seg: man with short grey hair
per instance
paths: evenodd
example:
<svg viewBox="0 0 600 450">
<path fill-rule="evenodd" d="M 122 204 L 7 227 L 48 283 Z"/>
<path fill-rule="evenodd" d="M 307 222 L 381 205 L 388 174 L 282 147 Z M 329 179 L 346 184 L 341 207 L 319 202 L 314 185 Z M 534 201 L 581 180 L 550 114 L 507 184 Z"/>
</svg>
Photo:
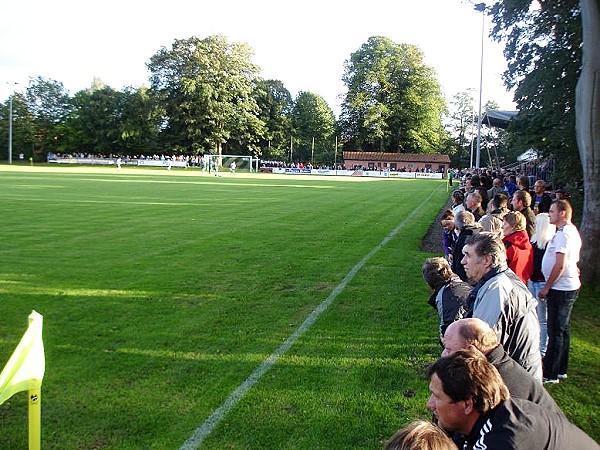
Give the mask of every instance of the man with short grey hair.
<svg viewBox="0 0 600 450">
<path fill-rule="evenodd" d="M 507 266 L 506 251 L 503 243 L 496 234 L 488 232 L 481 232 L 468 238 L 465 243 L 461 262 L 469 279 L 476 283 L 470 297 L 470 308 L 473 317 L 482 319 L 494 329 L 499 340 L 509 355 L 537 379 L 542 380 L 542 363 L 539 348 L 540 329 L 536 311 L 536 301 L 523 283 Z"/>
</svg>

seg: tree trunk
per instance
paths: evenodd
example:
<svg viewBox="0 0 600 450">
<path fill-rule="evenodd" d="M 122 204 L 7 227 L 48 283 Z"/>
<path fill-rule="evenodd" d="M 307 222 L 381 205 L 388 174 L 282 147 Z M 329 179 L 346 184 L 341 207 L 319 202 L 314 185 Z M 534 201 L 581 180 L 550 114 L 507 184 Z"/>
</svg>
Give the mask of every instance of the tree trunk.
<svg viewBox="0 0 600 450">
<path fill-rule="evenodd" d="M 580 266 L 582 270 L 582 281 L 588 285 L 597 288 L 600 284 L 600 217 L 600 0 L 580 0 L 583 35 L 583 57 L 581 74 L 577 84 L 576 95 L 576 125 L 577 141 L 583 170 L 584 182 L 584 200 L 582 221 L 580 227 L 583 243 Z"/>
</svg>

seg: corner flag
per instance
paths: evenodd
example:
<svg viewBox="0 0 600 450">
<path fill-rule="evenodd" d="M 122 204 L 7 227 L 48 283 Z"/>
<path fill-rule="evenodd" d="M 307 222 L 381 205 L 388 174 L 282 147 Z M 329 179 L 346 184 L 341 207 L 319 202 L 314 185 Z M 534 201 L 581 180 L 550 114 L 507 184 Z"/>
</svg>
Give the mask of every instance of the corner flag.
<svg viewBox="0 0 600 450">
<path fill-rule="evenodd" d="M 43 317 L 34 310 L 29 316 L 29 326 L 5 367 L 0 374 L 0 405 L 2 404 L 17 392 L 40 389 L 45 370 L 45 360 L 43 343 L 42 338 L 42 331 Z"/>
</svg>

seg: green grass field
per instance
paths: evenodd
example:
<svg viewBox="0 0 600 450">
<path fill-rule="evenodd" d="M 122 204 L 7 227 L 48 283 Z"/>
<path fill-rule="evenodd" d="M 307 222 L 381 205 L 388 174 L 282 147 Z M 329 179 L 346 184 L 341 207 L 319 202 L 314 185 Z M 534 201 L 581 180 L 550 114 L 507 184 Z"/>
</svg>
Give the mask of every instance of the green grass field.
<svg viewBox="0 0 600 450">
<path fill-rule="evenodd" d="M 421 252 L 420 241 L 448 196 L 445 182 L 422 180 L 374 180 L 244 174 L 210 177 L 197 172 L 96 168 L 0 167 L 0 306 L 0 367 L 7 361 L 27 326 L 27 317 L 33 308 L 44 316 L 46 371 L 42 391 L 42 449 L 180 449 L 189 439 L 203 449 L 381 449 L 386 439 L 409 420 L 432 417 L 424 405 L 429 395 L 423 369 L 439 355 L 436 314 L 426 303 L 429 292 L 419 273 L 423 260 L 431 254 Z M 575 308 L 572 369 L 567 382 L 549 388 L 566 413 L 598 441 L 600 437 L 599 401 L 600 345 L 597 300 L 585 290 Z M 0 449 L 27 449 L 27 394 L 18 393 L 0 407 Z M 193 435 L 264 362 L 283 347 L 282 352 L 250 386 L 199 442 Z"/>
</svg>

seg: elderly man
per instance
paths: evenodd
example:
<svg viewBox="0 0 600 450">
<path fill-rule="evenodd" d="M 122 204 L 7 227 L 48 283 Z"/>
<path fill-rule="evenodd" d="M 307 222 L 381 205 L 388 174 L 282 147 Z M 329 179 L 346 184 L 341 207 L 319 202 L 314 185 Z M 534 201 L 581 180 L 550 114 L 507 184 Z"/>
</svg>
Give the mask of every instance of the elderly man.
<svg viewBox="0 0 600 450">
<path fill-rule="evenodd" d="M 540 331 L 536 310 L 536 301 L 521 280 L 507 267 L 505 246 L 496 234 L 488 232 L 482 232 L 468 238 L 463 249 L 463 258 L 461 262 L 469 279 L 476 283 L 470 297 L 472 316 L 483 320 L 491 326 L 509 355 L 537 379 L 542 380 L 542 365 L 539 347 Z"/>
<path fill-rule="evenodd" d="M 549 215 L 550 223 L 556 225 L 557 231 L 553 238 L 547 245 L 542 262 L 542 271 L 546 281 L 544 286 L 538 293 L 539 297 L 547 300 L 547 317 L 548 343 L 544 363 L 544 381 L 550 383 L 558 383 L 560 379 L 566 379 L 567 375 L 570 341 L 570 319 L 571 311 L 578 296 L 580 285 L 578 264 L 582 242 L 577 228 L 571 222 L 572 208 L 568 200 L 559 200 L 551 205 Z"/>
<path fill-rule="evenodd" d="M 510 393 L 511 397 L 528 400 L 541 405 L 546 409 L 562 414 L 559 407 L 537 378 L 536 379 L 510 357 L 499 342 L 495 333 L 484 320 L 473 318 L 464 318 L 451 323 L 447 328 L 442 339 L 444 350 L 441 356 L 447 356 L 461 350 L 477 351 L 484 355 L 489 362 L 498 370 Z"/>
<path fill-rule="evenodd" d="M 550 195 L 546 192 L 546 184 L 544 180 L 539 179 L 535 181 L 534 186 L 534 190 L 532 196 L 533 210 L 536 215 L 540 213 L 545 213 L 549 212 L 550 206 L 552 203 L 552 199 Z"/>
<path fill-rule="evenodd" d="M 453 439 L 458 447 L 464 450 L 489 449 L 515 450 L 520 449 L 535 450 L 558 449 L 581 450 L 599 450 L 600 446 L 580 429 L 568 421 L 562 414 L 558 414 L 530 401 L 510 398 L 509 392 L 496 368 L 479 353 L 460 350 L 433 363 L 427 370 L 431 395 L 426 405 L 432 411 L 439 425 L 446 430 L 454 433 Z"/>
</svg>

